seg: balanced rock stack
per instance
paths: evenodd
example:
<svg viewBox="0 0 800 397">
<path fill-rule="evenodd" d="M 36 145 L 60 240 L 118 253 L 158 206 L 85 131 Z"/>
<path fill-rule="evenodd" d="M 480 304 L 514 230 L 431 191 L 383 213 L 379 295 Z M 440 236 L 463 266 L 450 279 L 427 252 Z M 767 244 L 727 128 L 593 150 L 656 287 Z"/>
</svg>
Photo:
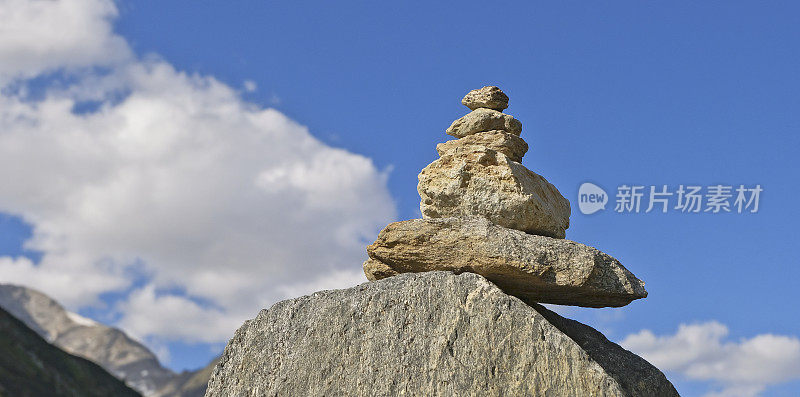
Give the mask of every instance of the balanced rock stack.
<svg viewBox="0 0 800 397">
<path fill-rule="evenodd" d="M 452 124 L 447 132 L 459 139 L 437 145 L 440 157 L 421 172 L 418 186 L 424 218 L 389 224 L 367 250 L 369 257 L 363 266 L 369 282 L 343 290 L 323 291 L 278 303 L 243 324 L 229 342 L 210 379 L 206 397 L 255 396 L 678 396 L 677 391 L 659 370 L 590 327 L 562 317 L 536 302 L 594 307 L 621 306 L 646 295 L 643 284 L 612 257 L 590 247 L 563 239 L 569 223 L 570 204 L 548 181 L 519 164 L 528 147 L 520 137 L 521 123 L 503 112 L 509 100 L 496 86 L 470 92 L 462 102 L 473 111 Z"/>
<path fill-rule="evenodd" d="M 440 157 L 421 171 L 418 184 L 423 218 L 393 223 L 380 232 L 376 242 L 366 248 L 369 258 L 363 266 L 367 278 L 372 281 L 407 272 L 447 271 L 477 273 L 493 282 L 507 293 L 525 301 L 589 307 L 618 307 L 647 296 L 643 283 L 612 257 L 594 248 L 564 239 L 569 224 L 570 204 L 545 178 L 529 170 L 520 163 L 529 146 L 520 136 L 523 126 L 516 118 L 501 112 L 508 107 L 508 98 L 498 87 L 490 86 L 469 92 L 461 102 L 473 111 L 452 123 L 445 133 L 459 138 L 436 145 Z"/>
</svg>

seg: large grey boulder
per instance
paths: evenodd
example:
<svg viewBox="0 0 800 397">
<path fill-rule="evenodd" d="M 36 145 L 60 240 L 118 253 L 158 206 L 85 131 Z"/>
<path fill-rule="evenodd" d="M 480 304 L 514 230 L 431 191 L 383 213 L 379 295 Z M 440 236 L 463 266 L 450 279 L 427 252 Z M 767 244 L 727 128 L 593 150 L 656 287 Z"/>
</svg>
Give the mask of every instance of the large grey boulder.
<svg viewBox="0 0 800 397">
<path fill-rule="evenodd" d="M 506 292 L 529 302 L 549 303 L 590 307 L 618 307 L 647 296 L 643 283 L 614 258 L 594 248 L 572 241 L 528 234 L 496 225 L 480 217 L 465 218 L 417 219 L 392 223 L 380 232 L 375 242 L 366 248 L 370 259 L 364 265 L 365 275 L 372 281 L 401 273 L 439 270 L 478 273 L 498 285 Z"/>
<path fill-rule="evenodd" d="M 206 396 L 443 396 L 676 396 L 677 392 L 661 372 L 644 360 L 608 340 L 592 328 L 561 317 L 538 305 L 530 306 L 504 292 L 481 276 L 471 273 L 430 272 L 405 274 L 343 290 L 325 291 L 278 303 L 243 325 L 228 343 L 220 362 L 213 371 Z"/>
<path fill-rule="evenodd" d="M 447 152 L 423 169 L 418 176 L 418 192 L 421 198 L 420 207 L 423 217 L 432 218 L 482 216 L 499 225 L 529 233 L 564 239 L 566 230 L 569 226 L 570 203 L 558 190 L 543 177 L 531 171 L 502 153 L 476 144 L 468 150 L 458 150 Z"/>
</svg>

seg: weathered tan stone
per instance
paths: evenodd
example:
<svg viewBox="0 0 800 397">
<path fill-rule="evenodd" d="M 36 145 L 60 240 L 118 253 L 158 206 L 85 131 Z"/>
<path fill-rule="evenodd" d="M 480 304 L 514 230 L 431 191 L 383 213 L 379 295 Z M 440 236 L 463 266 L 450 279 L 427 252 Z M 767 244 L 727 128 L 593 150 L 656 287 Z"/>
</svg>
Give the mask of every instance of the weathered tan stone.
<svg viewBox="0 0 800 397">
<path fill-rule="evenodd" d="M 476 89 L 469 92 L 462 100 L 462 104 L 473 110 L 480 108 L 486 108 L 501 111 L 507 108 L 509 99 L 505 93 L 496 86 L 487 86 L 480 89 Z"/>
<path fill-rule="evenodd" d="M 459 151 L 444 155 L 423 169 L 419 175 L 418 191 L 421 197 L 420 210 L 425 218 L 435 218 L 469 216 L 482 216 L 501 226 L 536 234 L 559 238 L 565 238 L 565 231 L 569 226 L 570 204 L 555 187 L 542 177 L 510 159 L 503 154 L 487 148 L 478 148 L 468 151 Z"/>
<path fill-rule="evenodd" d="M 363 269 L 368 280 L 374 281 L 401 274 L 384 263 L 374 259 L 368 258 L 362 265 Z"/>
<path fill-rule="evenodd" d="M 366 249 L 370 259 L 363 264 L 367 278 L 374 281 L 401 273 L 436 271 L 471 272 L 479 274 L 496 284 L 507 293 L 527 301 L 589 307 L 618 307 L 647 296 L 644 284 L 614 258 L 594 248 L 572 241 L 528 234 L 495 225 L 480 216 L 469 218 L 419 219 L 392 223 L 379 233 L 377 240 Z"/>
<path fill-rule="evenodd" d="M 507 156 L 511 161 L 521 162 L 522 158 L 528 149 L 528 144 L 521 138 L 517 136 L 501 130 L 491 130 L 493 131 L 481 132 L 458 139 L 438 144 L 436 149 L 440 156 L 450 154 L 459 151 L 479 150 L 483 148 L 487 148 L 501 153 Z"/>
<path fill-rule="evenodd" d="M 511 116 L 495 110 L 483 108 L 479 108 L 454 121 L 446 131 L 446 133 L 457 138 L 461 138 L 475 133 L 496 130 L 503 130 L 515 135 L 520 136 L 522 129 L 522 123 Z"/>
</svg>

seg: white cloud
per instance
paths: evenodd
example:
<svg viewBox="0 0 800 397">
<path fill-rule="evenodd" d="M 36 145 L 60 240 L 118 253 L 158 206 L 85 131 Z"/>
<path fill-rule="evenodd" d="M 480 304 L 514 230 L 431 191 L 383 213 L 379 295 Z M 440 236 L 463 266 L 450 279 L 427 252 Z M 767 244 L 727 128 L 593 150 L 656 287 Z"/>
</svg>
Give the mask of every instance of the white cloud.
<svg viewBox="0 0 800 397">
<path fill-rule="evenodd" d="M 313 293 L 319 291 L 345 288 L 360 284 L 366 281 L 363 271 L 360 269 L 355 270 L 343 269 L 322 276 L 312 280 L 300 282 L 295 284 L 281 286 L 279 290 L 282 294 L 284 298 L 292 298 Z"/>
<path fill-rule="evenodd" d="M 257 89 L 257 83 L 254 81 L 250 80 L 246 80 L 243 84 L 243 89 L 244 87 L 245 92 L 251 93 L 256 91 Z"/>
<path fill-rule="evenodd" d="M 0 281 L 28 284 L 49 294 L 73 309 L 99 302 L 101 293 L 130 293 L 117 307 L 122 316 L 119 325 L 141 337 L 215 342 L 226 341 L 238 324 L 272 302 L 316 285 L 348 286 L 365 280 L 359 272 L 366 242 L 373 240 L 379 229 L 395 217 L 395 206 L 386 186 L 387 172 L 377 170 L 371 159 L 322 144 L 304 127 L 277 111 L 243 101 L 238 91 L 208 76 L 189 75 L 158 58 L 119 57 L 112 65 L 105 56 L 128 45 L 112 33 L 109 19 L 117 14 L 112 2 L 95 0 L 21 2 L 0 0 L 0 18 L 38 12 L 37 18 L 72 18 L 61 38 L 39 31 L 35 45 L 22 40 L 24 24 L 12 23 L 20 37 L 0 39 L 0 55 L 15 64 L 4 71 L 18 76 L 11 84 L 25 86 L 24 76 L 73 66 L 113 65 L 105 72 L 84 71 L 47 88 L 42 99 L 30 99 L 25 89 L 7 90 L 0 96 L 0 191 L 0 212 L 18 215 L 33 225 L 33 236 L 26 247 L 44 252 L 39 265 L 24 259 L 0 258 Z M 75 112 L 76 106 L 87 100 L 100 101 L 95 112 Z M 132 285 L 136 277 L 147 279 L 146 285 Z"/>
<path fill-rule="evenodd" d="M 96 302 L 97 296 L 102 292 L 119 290 L 124 288 L 129 284 L 123 268 L 109 265 L 101 259 L 96 262 L 89 261 L 84 263 L 63 262 L 63 266 L 38 266 L 26 258 L 22 257 L 15 258 L 5 257 L 0 257 L 0 282 L 14 283 L 34 287 L 55 297 L 60 297 L 66 302 Z M 77 309 L 77 304 L 71 306 Z"/>
<path fill-rule="evenodd" d="M 119 62 L 130 57 L 130 50 L 124 39 L 113 33 L 111 21 L 117 14 L 117 10 L 112 1 L 107 0 L 0 0 L 0 66 L 0 82 L 13 77 L 29 77 L 59 68 L 80 68 L 90 66 L 105 66 Z"/>
<path fill-rule="evenodd" d="M 800 339 L 795 337 L 769 334 L 763 334 L 747 339 L 736 341 L 724 341 L 729 332 L 726 326 L 714 321 L 701 324 L 681 325 L 675 335 L 657 336 L 647 329 L 628 336 L 620 343 L 624 347 L 640 355 L 662 370 L 676 372 L 694 380 L 711 381 L 720 386 L 722 390 L 709 394 L 715 396 L 756 396 L 768 386 L 800 379 Z"/>
<path fill-rule="evenodd" d="M 119 325 L 134 337 L 144 340 L 149 336 L 154 335 L 166 340 L 180 340 L 188 343 L 201 342 L 211 343 L 229 339 L 232 335 L 231 331 L 241 324 L 231 316 L 224 313 L 219 309 L 206 307 L 185 297 L 167 294 L 161 295 L 157 294 L 154 286 L 150 285 L 133 292 L 121 306 L 122 311 L 128 314 L 122 320 Z"/>
</svg>

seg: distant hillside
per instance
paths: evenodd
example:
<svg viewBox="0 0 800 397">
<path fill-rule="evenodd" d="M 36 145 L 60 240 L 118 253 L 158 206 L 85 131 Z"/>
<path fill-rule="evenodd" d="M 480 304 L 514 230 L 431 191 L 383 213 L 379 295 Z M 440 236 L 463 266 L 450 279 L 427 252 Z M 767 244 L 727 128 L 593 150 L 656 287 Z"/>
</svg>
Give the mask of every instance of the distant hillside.
<svg viewBox="0 0 800 397">
<path fill-rule="evenodd" d="M 122 382 L 91 361 L 71 355 L 50 344 L 19 320 L 4 310 L 0 308 L 0 396 L 7 397 L 72 396 L 141 396 L 137 392 L 129 388 Z"/>
<path fill-rule="evenodd" d="M 213 364 L 208 368 L 177 374 L 162 366 L 150 350 L 118 329 L 101 324 L 68 311 L 56 301 L 37 291 L 26 287 L 0 283 L 0 306 L 51 343 L 69 353 L 91 360 L 144 395 L 150 397 L 194 397 L 203 395 Z"/>
<path fill-rule="evenodd" d="M 220 357 L 218 357 L 213 360 L 204 368 L 194 371 L 187 371 L 177 375 L 169 382 L 161 387 L 158 392 L 157 397 L 204 397 L 206 390 L 208 381 L 214 368 L 219 361 Z"/>
</svg>

